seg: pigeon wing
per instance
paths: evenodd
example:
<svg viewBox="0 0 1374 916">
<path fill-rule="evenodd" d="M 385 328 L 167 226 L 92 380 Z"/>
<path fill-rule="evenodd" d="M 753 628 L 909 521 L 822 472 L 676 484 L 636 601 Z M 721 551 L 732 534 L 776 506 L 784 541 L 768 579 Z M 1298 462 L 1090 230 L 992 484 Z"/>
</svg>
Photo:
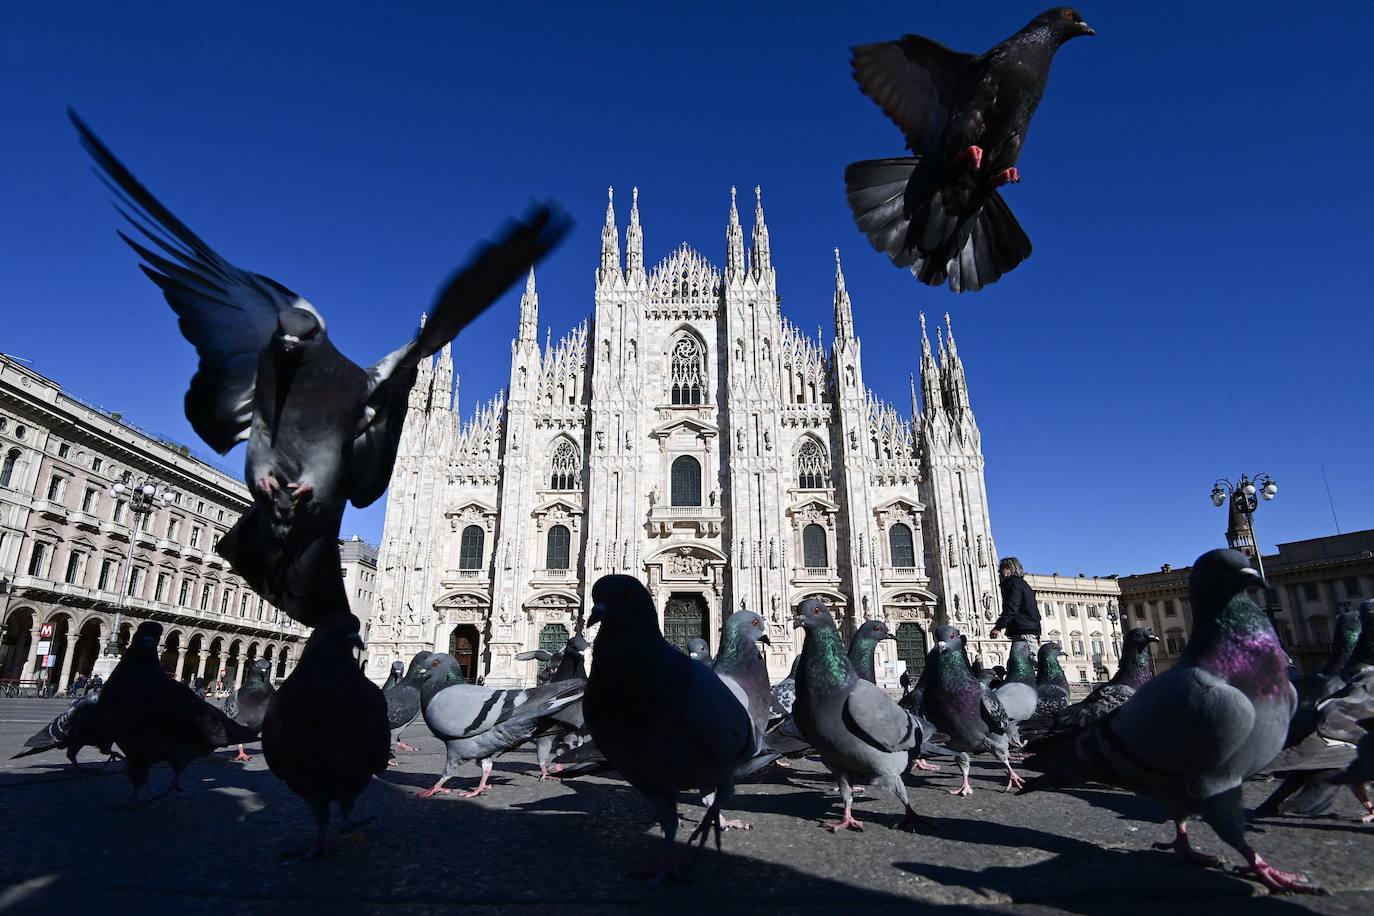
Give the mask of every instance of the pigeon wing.
<svg viewBox="0 0 1374 916">
<path fill-rule="evenodd" d="M 916 720 L 893 701 L 884 691 L 867 681 L 859 679 L 844 702 L 842 718 L 849 732 L 881 752 L 892 752 L 913 748 L 921 741 L 921 732 Z"/>
<path fill-rule="evenodd" d="M 973 55 L 955 51 L 937 42 L 919 35 L 908 35 L 896 41 L 876 43 L 853 48 L 851 62 L 854 77 L 863 93 L 871 98 L 902 131 L 911 150 L 918 153 L 934 152 L 952 110 L 961 102 L 966 92 L 964 87 L 975 59 Z"/>
<path fill-rule="evenodd" d="M 72 111 L 68 111 L 83 145 L 95 162 L 98 175 L 115 194 L 119 210 L 151 248 L 120 231 L 119 236 L 144 259 L 143 272 L 163 290 L 165 298 L 178 317 L 181 333 L 197 350 L 200 362 L 185 397 L 186 417 L 203 440 L 222 455 L 249 436 L 259 353 L 269 344 L 279 313 L 296 306 L 316 311 L 308 302 L 272 279 L 234 267 L 211 248 L 155 198 Z"/>
</svg>

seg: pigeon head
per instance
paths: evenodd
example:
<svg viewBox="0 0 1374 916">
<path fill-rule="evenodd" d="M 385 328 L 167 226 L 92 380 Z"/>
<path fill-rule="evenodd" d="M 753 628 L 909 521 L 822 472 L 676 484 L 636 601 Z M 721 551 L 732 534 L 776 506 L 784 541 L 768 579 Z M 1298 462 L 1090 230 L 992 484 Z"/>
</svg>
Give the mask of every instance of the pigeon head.
<svg viewBox="0 0 1374 916">
<path fill-rule="evenodd" d="M 146 621 L 138 625 L 131 639 L 130 648 L 137 648 L 141 650 L 155 651 L 161 640 L 163 629 L 162 624 L 152 621 Z"/>
<path fill-rule="evenodd" d="M 759 657 L 758 643 L 771 644 L 763 618 L 754 611 L 742 610 L 729 615 L 722 628 L 722 638 L 719 652 L 720 658 L 727 661 L 742 657 Z"/>
<path fill-rule="evenodd" d="M 897 640 L 883 621 L 871 620 L 865 622 L 856 633 L 856 639 L 871 641 L 875 644 L 884 640 Z"/>
<path fill-rule="evenodd" d="M 1367 599 L 1360 605 L 1359 614 L 1361 626 L 1361 631 L 1345 670 L 1347 674 L 1354 673 L 1355 669 L 1359 667 L 1374 665 L 1374 599 Z"/>
<path fill-rule="evenodd" d="M 688 640 L 686 647 L 688 656 L 695 660 L 702 661 L 709 661 L 710 653 L 709 645 L 704 638 L 697 637 Z"/>
<path fill-rule="evenodd" d="M 589 626 L 608 623 L 612 629 L 618 630 L 660 633 L 657 616 L 652 597 L 643 584 L 633 577 L 624 575 L 608 575 L 597 580 L 592 589 L 593 608 L 587 622 Z"/>
<path fill-rule="evenodd" d="M 360 650 L 366 647 L 361 635 L 361 623 L 354 614 L 346 612 L 329 614 L 318 622 L 307 642 L 305 652 L 351 653 L 356 649 Z"/>
<path fill-rule="evenodd" d="M 442 653 L 430 654 L 422 666 L 420 679 L 429 687 L 442 687 L 465 682 L 461 666 L 455 657 Z"/>
<path fill-rule="evenodd" d="M 564 650 L 580 655 L 585 654 L 588 648 L 587 640 L 580 634 L 569 639 Z"/>
<path fill-rule="evenodd" d="M 399 677 L 404 675 L 406 665 L 398 659 L 393 661 L 391 668 L 393 675 Z"/>
<path fill-rule="evenodd" d="M 817 598 L 809 598 L 799 605 L 793 621 L 794 628 L 800 627 L 810 631 L 826 627 L 835 628 L 834 620 L 823 601 Z"/>
<path fill-rule="evenodd" d="M 415 678 L 426 668 L 427 664 L 433 653 L 423 651 L 416 654 L 412 659 L 406 671 L 406 677 Z M 397 660 L 396 665 L 402 664 Z"/>
<path fill-rule="evenodd" d="M 309 305 L 298 305 L 280 313 L 277 322 L 272 341 L 282 353 L 294 353 L 310 347 L 318 346 L 324 336 L 324 325 L 318 313 Z"/>
<path fill-rule="evenodd" d="M 942 642 L 959 642 L 961 639 L 961 635 L 955 627 L 948 625 L 943 625 L 933 630 L 932 635 L 937 643 Z"/>
<path fill-rule="evenodd" d="M 1043 12 L 1029 23 L 1025 31 L 1039 31 L 1047 34 L 1061 44 L 1075 37 L 1095 35 L 1095 31 L 1087 24 L 1076 10 L 1068 7 L 1055 7 Z"/>
<path fill-rule="evenodd" d="M 1362 627 L 1359 611 L 1347 611 L 1337 615 L 1335 631 L 1327 662 L 1323 669 L 1323 673 L 1329 676 L 1338 673 L 1349 663 L 1360 640 L 1362 633 Z"/>
<path fill-rule="evenodd" d="M 1038 681 L 1055 679 L 1065 676 L 1062 667 L 1058 661 L 1060 657 L 1068 657 L 1057 642 L 1050 641 L 1042 644 L 1039 649 L 1036 675 Z"/>
<path fill-rule="evenodd" d="M 270 679 L 271 662 L 262 658 L 255 660 L 245 675 L 244 686 L 256 686 L 268 683 Z"/>
<path fill-rule="evenodd" d="M 1266 583 L 1247 555 L 1234 549 L 1216 549 L 1203 554 L 1194 564 L 1190 575 L 1189 588 L 1191 605 L 1196 620 L 1208 615 L 1214 616 L 1222 611 L 1233 597 L 1249 588 L 1266 587 Z"/>
<path fill-rule="evenodd" d="M 1123 651 L 1139 650 L 1143 648 L 1147 648 L 1150 643 L 1160 642 L 1160 638 L 1154 635 L 1151 628 L 1147 626 L 1134 628 L 1128 631 L 1123 638 Z"/>
</svg>

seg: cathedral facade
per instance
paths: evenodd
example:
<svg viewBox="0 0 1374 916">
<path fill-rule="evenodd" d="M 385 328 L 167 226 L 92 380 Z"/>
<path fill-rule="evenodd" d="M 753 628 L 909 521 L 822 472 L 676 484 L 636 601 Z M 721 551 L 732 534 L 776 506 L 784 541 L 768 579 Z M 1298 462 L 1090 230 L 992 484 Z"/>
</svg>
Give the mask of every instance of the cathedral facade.
<svg viewBox="0 0 1374 916">
<path fill-rule="evenodd" d="M 823 597 L 847 635 L 865 619 L 882 617 L 899 639 L 882 647 L 878 667 L 883 683 L 923 665 L 931 628 L 947 621 L 961 628 L 988 665 L 1002 660 L 1006 644 L 982 643 L 1000 605 L 979 433 L 948 315 L 933 350 L 921 317 L 920 358 L 911 386 L 911 419 L 866 388 L 850 298 L 836 251 L 833 342 L 829 350 L 782 315 L 760 193 L 747 246 L 732 188 L 722 270 L 684 243 L 649 269 L 635 192 L 622 245 L 612 198 L 607 207 L 591 317 L 558 341 L 538 341 L 538 296 L 533 272 L 523 295 L 507 390 L 460 419 L 450 349 L 421 367 L 388 495 L 375 602 L 368 625 L 368 674 L 381 681 L 393 660 L 427 649 L 457 655 L 468 677 L 496 686 L 533 683 L 537 665 L 514 657 L 536 647 L 556 649 L 584 624 L 595 579 L 612 572 L 634 575 L 652 592 L 665 635 L 679 645 L 698 635 L 715 647 L 722 619 L 741 607 L 758 611 L 769 625 L 768 665 L 774 678 L 784 676 L 801 644 L 791 625 L 793 610 L 805 597 Z"/>
</svg>

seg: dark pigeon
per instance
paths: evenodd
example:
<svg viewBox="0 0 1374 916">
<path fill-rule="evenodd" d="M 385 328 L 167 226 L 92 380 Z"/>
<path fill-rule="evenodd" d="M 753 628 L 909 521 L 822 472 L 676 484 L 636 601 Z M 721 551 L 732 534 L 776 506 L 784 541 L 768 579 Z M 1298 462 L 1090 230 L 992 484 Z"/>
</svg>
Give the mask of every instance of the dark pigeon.
<svg viewBox="0 0 1374 916">
<path fill-rule="evenodd" d="M 823 824 L 834 833 L 843 829 L 862 830 L 863 824 L 852 815 L 853 783 L 867 782 L 892 793 L 902 804 L 905 812 L 898 829 L 913 830 L 923 821 L 911 807 L 903 779 L 921 745 L 923 736 L 917 719 L 875 685 L 859 677 L 849 659 L 833 618 L 820 600 L 812 598 L 800 603 L 793 626 L 804 628 L 805 638 L 797 681 L 797 699 L 792 713 L 798 729 L 837 778 L 844 807 L 842 819 Z"/>
<path fill-rule="evenodd" d="M 1028 782 L 1025 791 L 1056 789 L 1092 781 L 1118 786 L 1164 803 L 1177 828 L 1174 842 L 1161 846 L 1175 850 L 1187 861 L 1216 866 L 1220 860 L 1193 850 L 1187 832 L 1187 819 L 1200 816 L 1222 840 L 1242 854 L 1249 863 L 1244 872 L 1275 891 L 1316 891 L 1302 877 L 1275 870 L 1247 843 L 1241 784 L 1272 761 L 1282 748 L 1297 697 L 1286 676 L 1286 655 L 1268 618 L 1245 591 L 1266 585 L 1245 554 L 1221 548 L 1202 555 L 1193 566 L 1189 587 L 1195 627 L 1177 665 L 1146 682 L 1123 706 L 1083 729 L 1052 735 L 1030 745 L 1026 766 L 1045 774 Z"/>
<path fill-rule="evenodd" d="M 153 621 L 140 622 L 130 643 L 100 693 L 97 713 L 126 758 L 126 771 L 133 791 L 127 806 L 136 806 L 153 762 L 167 762 L 175 775 L 167 792 L 180 790 L 180 778 L 191 761 L 219 748 L 254 740 L 258 733 L 231 720 L 219 709 L 174 680 L 163 668 L 157 652 L 163 626 Z"/>
<path fill-rule="evenodd" d="M 1015 682 L 1025 684 L 1032 687 L 1036 687 L 1036 677 L 1037 659 L 1030 643 L 1023 639 L 1013 640 L 1010 648 L 1004 682 L 1009 683 Z"/>
<path fill-rule="evenodd" d="M 937 641 L 927 667 L 932 670 L 923 698 L 923 712 L 946 738 L 943 743 L 955 756 L 961 772 L 961 785 L 951 794 L 968 797 L 973 791 L 969 783 L 970 755 L 990 753 L 1007 769 L 1009 789 L 1019 787 L 1023 781 L 1010 765 L 1009 754 L 1014 728 L 997 694 L 985 687 L 973 674 L 964 650 L 964 638 L 951 628 L 943 629 L 944 636 Z"/>
<path fill-rule="evenodd" d="M 404 676 L 406 668 L 405 664 L 398 659 L 393 662 L 386 681 L 383 683 L 382 688 L 384 692 L 396 685 Z"/>
<path fill-rule="evenodd" d="M 314 843 L 303 852 L 308 859 L 326 852 L 330 806 L 337 803 L 343 819 L 342 833 L 349 833 L 366 822 L 351 817 L 357 799 L 375 775 L 385 773 L 390 755 L 390 734 L 386 702 L 379 687 L 362 674 L 353 652 L 364 647 L 358 617 L 344 611 L 320 619 L 305 646 L 298 664 L 270 702 L 263 723 L 262 748 L 270 770 L 309 805 L 319 827 Z"/>
<path fill-rule="evenodd" d="M 1042 643 L 1038 651 L 1035 685 L 1038 697 L 1035 716 L 1040 717 L 1051 717 L 1067 708 L 1070 701 L 1070 690 L 1068 680 L 1058 659 L 1066 656 L 1059 644 L 1053 641 Z"/>
<path fill-rule="evenodd" d="M 1349 680 L 1368 670 L 1374 669 L 1374 599 L 1368 599 L 1362 602 L 1358 611 L 1361 625 L 1360 635 L 1342 672 L 1343 677 Z"/>
<path fill-rule="evenodd" d="M 1069 706 L 1047 718 L 1034 718 L 1021 725 L 1022 734 L 1030 739 L 1049 732 L 1080 728 L 1102 718 L 1123 704 L 1147 681 L 1153 676 L 1153 665 L 1149 646 L 1160 641 L 1149 627 L 1138 627 L 1127 632 L 1123 639 L 1122 652 L 1118 668 L 1110 681 L 1097 687 L 1084 700 Z"/>
<path fill-rule="evenodd" d="M 847 198 L 855 221 L 874 246 L 928 285 L 947 284 L 953 292 L 975 291 L 997 280 L 1031 254 L 1031 243 L 996 188 L 1021 179 L 1016 166 L 1031 119 L 1045 89 L 1054 54 L 1065 41 L 1094 33 L 1074 10 L 1061 7 L 1043 12 L 1016 34 L 979 56 L 958 52 L 920 35 L 852 48 L 852 68 L 861 90 L 900 128 L 914 156 L 852 163 L 845 172 Z"/>
<path fill-rule="evenodd" d="M 10 759 L 16 759 L 52 750 L 63 749 L 73 767 L 81 769 L 82 765 L 77 762 L 77 757 L 81 749 L 88 746 L 96 747 L 107 756 L 107 763 L 119 755 L 111 749 L 115 738 L 101 716 L 98 705 L 99 693 L 90 693 L 74 701 L 48 725 L 26 741 L 24 745 L 25 749 Z"/>
<path fill-rule="evenodd" d="M 1366 809 L 1366 813 L 1361 819 L 1364 824 L 1374 822 L 1374 805 L 1370 799 L 1370 786 L 1374 781 L 1374 717 L 1358 723 L 1366 731 L 1357 744 L 1356 755 L 1344 772 L 1332 781 L 1349 786 Z"/>
<path fill-rule="evenodd" d="M 256 733 L 260 732 L 267 708 L 275 692 L 271 682 L 271 662 L 257 658 L 245 674 L 243 685 L 225 699 L 222 708 L 227 716 Z M 245 745 L 241 743 L 233 760 L 247 763 L 252 757 L 247 753 Z"/>
<path fill-rule="evenodd" d="M 382 689 L 387 708 L 389 731 L 394 733 L 396 750 L 414 751 L 418 749 L 403 740 L 403 732 L 419 716 L 421 707 L 420 696 L 426 668 L 432 653 L 423 650 L 414 656 L 407 667 L 398 660 L 393 663 L 393 672 L 398 665 L 405 673 L 396 683 Z"/>
<path fill-rule="evenodd" d="M 711 654 L 709 645 L 706 640 L 699 637 L 695 637 L 687 641 L 687 653 L 689 657 L 704 664 L 709 666 L 714 662 Z"/>
<path fill-rule="evenodd" d="M 587 624 L 601 626 L 595 641 L 595 655 L 583 704 L 587 727 L 598 749 L 626 780 L 650 800 L 665 837 L 665 856 L 653 875 L 659 881 L 679 875 L 674 846 L 678 822 L 676 807 L 678 793 L 691 789 L 714 793 L 713 801 L 689 840 L 689 846 L 699 835 L 703 848 L 713 828 L 719 845 L 721 811 L 733 795 L 735 767 L 755 748 L 751 718 L 722 680 L 705 665 L 690 658 L 663 638 L 651 595 L 640 582 L 628 576 L 614 575 L 600 578 L 592 587 L 593 608 Z"/>
<path fill-rule="evenodd" d="M 201 361 L 185 399 L 185 415 L 204 441 L 221 454 L 248 440 L 245 477 L 255 503 L 220 540 L 216 549 L 258 594 L 300 622 L 312 626 L 320 617 L 349 609 L 339 569 L 338 533 L 346 502 L 362 509 L 380 497 L 388 484 L 419 363 L 441 349 L 547 254 L 567 231 L 569 221 L 549 208 L 538 208 L 522 223 L 515 223 L 447 281 L 415 338 L 367 370 L 353 363 L 332 345 L 321 313 L 307 301 L 272 279 L 235 267 L 220 256 L 146 190 L 76 115 L 69 112 L 84 145 L 140 240 L 119 234 L 146 262 L 142 269 L 161 289 L 179 320 L 180 331 L 196 348 Z"/>
<path fill-rule="evenodd" d="M 540 781 L 554 779 L 562 768 L 554 759 L 587 743 L 591 740 L 586 728 L 581 699 L 556 710 L 550 717 L 555 724 L 535 739 L 536 757 L 540 767 Z M 551 657 L 549 665 L 541 675 L 541 681 L 548 683 L 578 682 L 585 687 L 587 672 L 585 657 L 589 645 L 583 636 L 577 635 L 570 638 L 562 649 Z"/>
<path fill-rule="evenodd" d="M 549 683 L 526 689 L 497 689 L 465 683 L 459 663 L 453 656 L 440 653 L 430 657 L 424 669 L 421 690 L 421 712 L 428 727 L 446 746 L 445 765 L 434 785 L 416 796 L 425 799 L 451 792 L 443 786 L 463 764 L 476 761 L 481 767 L 481 777 L 476 788 L 463 793 L 463 797 L 470 798 L 486 793 L 493 759 L 563 724 L 552 718 L 553 714 L 582 698 L 584 684 L 577 680 Z"/>
<path fill-rule="evenodd" d="M 759 643 L 770 644 L 766 626 L 761 616 L 753 611 L 741 610 L 730 615 L 723 623 L 719 653 L 712 664 L 712 669 L 728 687 L 750 716 L 757 750 L 769 725 L 772 698 L 766 664 L 760 655 Z"/>
</svg>

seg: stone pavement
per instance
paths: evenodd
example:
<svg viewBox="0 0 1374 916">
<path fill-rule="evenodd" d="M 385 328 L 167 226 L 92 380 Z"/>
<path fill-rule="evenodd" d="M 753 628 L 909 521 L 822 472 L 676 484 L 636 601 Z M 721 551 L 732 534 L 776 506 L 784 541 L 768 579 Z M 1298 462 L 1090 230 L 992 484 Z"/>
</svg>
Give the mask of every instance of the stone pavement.
<svg viewBox="0 0 1374 916">
<path fill-rule="evenodd" d="M 413 794 L 432 783 L 442 761 L 442 745 L 419 726 L 407 737 L 420 748 L 367 790 L 357 812 L 377 819 L 331 855 L 313 862 L 282 858 L 282 850 L 305 847 L 314 831 L 306 807 L 269 773 L 259 754 L 249 765 L 230 763 L 228 750 L 191 766 L 186 791 L 133 812 L 106 809 L 128 792 L 118 763 L 97 775 L 72 775 L 61 752 L 9 761 L 25 739 L 61 710 L 61 701 L 3 700 L 0 704 L 0 804 L 5 832 L 0 847 L 0 912 L 297 913 L 311 905 L 337 912 L 612 913 L 649 906 L 659 910 L 841 912 L 872 907 L 884 912 L 941 905 L 944 912 L 1156 913 L 1169 907 L 1182 912 L 1374 912 L 1374 828 L 1357 823 L 1358 807 L 1347 794 L 1328 818 L 1270 820 L 1259 825 L 1251 842 L 1277 867 L 1305 871 L 1333 893 L 1327 897 L 1268 897 L 1260 887 L 1224 872 L 1183 866 L 1149 845 L 1172 835 L 1161 814 L 1147 802 L 1106 789 L 1016 797 L 997 791 L 1002 782 L 991 763 L 975 768 L 973 797 L 959 800 L 946 793 L 956 782 L 950 772 L 909 777 L 913 806 L 937 823 L 939 832 L 907 834 L 893 830 L 900 809 L 890 798 L 860 798 L 855 814 L 869 824 L 864 832 L 831 836 L 817 822 L 839 811 L 833 787 L 815 761 L 742 786 L 730 814 L 752 822 L 753 830 L 727 832 L 722 854 L 710 849 L 692 869 L 690 884 L 649 888 L 624 873 L 656 862 L 661 842 L 643 798 L 615 779 L 599 778 L 539 783 L 530 752 L 498 759 L 491 794 L 471 801 L 449 796 L 421 802 Z M 1237 861 L 1204 826 L 1193 831 L 1199 847 Z M 171 773 L 158 767 L 149 786 L 154 793 L 167 785 Z M 475 785 L 476 766 L 450 785 Z M 1246 794 L 1253 806 L 1269 786 L 1259 784 Z M 683 818 L 698 816 L 696 803 L 683 799 Z"/>
</svg>

